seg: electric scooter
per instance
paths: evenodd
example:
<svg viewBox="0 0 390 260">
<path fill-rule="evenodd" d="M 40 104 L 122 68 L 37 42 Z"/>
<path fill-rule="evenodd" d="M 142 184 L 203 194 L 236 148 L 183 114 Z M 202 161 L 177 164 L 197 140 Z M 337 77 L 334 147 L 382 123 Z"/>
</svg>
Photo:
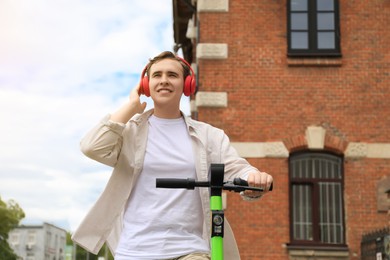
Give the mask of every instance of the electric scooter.
<svg viewBox="0 0 390 260">
<path fill-rule="evenodd" d="M 248 182 L 239 178 L 235 178 L 233 182 L 224 182 L 224 164 L 210 164 L 209 181 L 195 181 L 194 179 L 160 178 L 156 178 L 156 188 L 176 188 L 193 190 L 196 187 L 206 187 L 210 189 L 210 209 L 212 214 L 211 225 L 211 260 L 224 260 L 223 251 L 224 220 L 224 211 L 222 205 L 222 190 L 226 190 L 230 191 L 239 192 L 247 190 L 260 191 L 265 191 L 261 188 L 248 186 Z M 270 190 L 272 190 L 273 185 L 271 185 Z"/>
</svg>

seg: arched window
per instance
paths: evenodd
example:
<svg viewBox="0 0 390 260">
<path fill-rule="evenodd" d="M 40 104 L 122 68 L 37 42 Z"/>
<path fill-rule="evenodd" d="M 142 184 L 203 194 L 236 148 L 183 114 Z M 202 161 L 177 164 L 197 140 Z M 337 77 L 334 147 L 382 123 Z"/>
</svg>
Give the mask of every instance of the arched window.
<svg viewBox="0 0 390 260">
<path fill-rule="evenodd" d="M 343 158 L 339 156 L 328 153 L 306 152 L 302 153 L 296 153 L 291 155 L 289 161 L 290 203 L 290 223 L 291 245 L 345 245 L 345 237 L 343 201 Z"/>
</svg>

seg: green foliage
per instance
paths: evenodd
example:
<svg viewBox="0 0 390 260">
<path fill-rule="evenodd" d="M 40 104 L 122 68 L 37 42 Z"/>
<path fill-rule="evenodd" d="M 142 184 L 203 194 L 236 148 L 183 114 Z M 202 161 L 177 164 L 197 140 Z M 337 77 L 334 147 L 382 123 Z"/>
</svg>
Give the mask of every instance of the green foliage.
<svg viewBox="0 0 390 260">
<path fill-rule="evenodd" d="M 10 247 L 6 240 L 0 240 L 0 259 L 5 260 L 16 260 L 18 259 L 17 256 Z"/>
<path fill-rule="evenodd" d="M 17 258 L 16 254 L 14 253 L 12 249 L 9 245 L 7 240 L 9 232 L 14 228 L 17 227 L 20 222 L 20 220 L 24 218 L 25 214 L 18 204 L 15 201 L 11 200 L 7 203 L 3 201 L 0 196 L 0 259 L 5 260 L 16 260 Z"/>
</svg>

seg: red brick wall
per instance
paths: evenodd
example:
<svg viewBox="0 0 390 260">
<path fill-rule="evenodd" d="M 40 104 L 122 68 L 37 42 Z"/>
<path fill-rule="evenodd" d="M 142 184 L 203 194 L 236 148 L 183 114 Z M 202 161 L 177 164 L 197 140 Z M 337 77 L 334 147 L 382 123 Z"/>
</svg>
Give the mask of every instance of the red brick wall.
<svg viewBox="0 0 390 260">
<path fill-rule="evenodd" d="M 287 168 L 287 159 L 258 159 L 249 161 L 254 165 L 273 173 L 275 186 L 274 191 L 264 196 L 259 202 L 247 202 L 242 200 L 239 195 L 232 193 L 228 193 L 226 216 L 234 231 L 242 259 L 286 259 L 286 249 L 282 246 L 289 241 L 289 224 L 288 183 L 288 179 L 283 177 L 288 175 Z"/>
<path fill-rule="evenodd" d="M 390 1 L 340 1 L 341 48 L 343 57 L 339 60 L 340 66 L 289 66 L 287 57 L 286 18 L 286 1 L 266 0 L 262 1 L 254 0 L 240 1 L 230 0 L 228 13 L 199 13 L 201 43 L 228 43 L 228 60 L 198 60 L 199 91 L 224 91 L 228 93 L 228 108 L 199 108 L 198 119 L 224 129 L 232 141 L 253 142 L 283 141 L 290 151 L 305 149 L 307 145 L 304 138 L 305 129 L 312 124 L 326 128 L 326 148 L 342 153 L 349 142 L 390 143 Z M 287 251 L 282 245 L 289 242 L 288 179 L 288 159 L 251 159 L 250 162 L 273 175 L 275 180 L 275 190 L 256 203 L 242 202 L 238 195 L 229 193 L 227 215 L 235 231 L 243 260 L 256 259 L 288 259 Z M 344 167 L 345 181 L 344 203 L 347 241 L 351 259 L 359 259 L 361 234 L 388 225 L 388 214 L 378 213 L 376 209 L 376 184 L 382 177 L 390 175 L 390 159 L 346 159 Z M 293 63 L 302 60 L 289 60 Z"/>
</svg>

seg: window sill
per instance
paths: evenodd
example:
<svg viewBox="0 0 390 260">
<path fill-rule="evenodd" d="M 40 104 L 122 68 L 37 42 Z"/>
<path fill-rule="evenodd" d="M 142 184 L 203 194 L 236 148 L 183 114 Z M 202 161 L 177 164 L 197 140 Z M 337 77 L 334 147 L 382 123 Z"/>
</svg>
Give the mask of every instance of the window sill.
<svg viewBox="0 0 390 260">
<path fill-rule="evenodd" d="M 345 260 L 349 259 L 349 251 L 348 247 L 339 247 L 335 246 L 335 247 L 330 246 L 326 247 L 314 246 L 306 246 L 290 245 L 286 245 L 290 259 L 300 260 L 314 259 L 319 260 L 324 259 L 330 259 Z"/>
<path fill-rule="evenodd" d="M 320 67 L 337 67 L 342 66 L 342 59 L 340 58 L 287 58 L 287 62 L 288 66 L 295 67 L 309 66 Z"/>
</svg>

